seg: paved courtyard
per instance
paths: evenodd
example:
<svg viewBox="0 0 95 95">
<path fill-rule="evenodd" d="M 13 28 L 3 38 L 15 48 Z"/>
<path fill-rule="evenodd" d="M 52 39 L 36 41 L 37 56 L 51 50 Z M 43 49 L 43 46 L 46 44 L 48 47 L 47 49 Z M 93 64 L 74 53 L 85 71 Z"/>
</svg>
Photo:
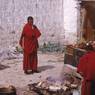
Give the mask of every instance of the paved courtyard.
<svg viewBox="0 0 95 95">
<path fill-rule="evenodd" d="M 17 87 L 22 87 L 30 83 L 39 82 L 37 81 L 43 80 L 48 77 L 52 76 L 53 77 L 60 77 L 60 76 L 63 66 L 64 55 L 63 54 L 55 53 L 50 53 L 42 54 L 44 53 L 39 53 L 38 56 L 39 64 L 38 68 L 41 72 L 40 73 L 36 73 L 29 75 L 25 75 L 22 68 L 22 57 L 18 59 L 13 59 L 9 60 L 7 59 L 0 63 L 2 64 L 1 67 L 3 66 L 3 67 L 0 71 L 0 82 L 1 86 L 3 84 L 13 85 Z"/>
</svg>

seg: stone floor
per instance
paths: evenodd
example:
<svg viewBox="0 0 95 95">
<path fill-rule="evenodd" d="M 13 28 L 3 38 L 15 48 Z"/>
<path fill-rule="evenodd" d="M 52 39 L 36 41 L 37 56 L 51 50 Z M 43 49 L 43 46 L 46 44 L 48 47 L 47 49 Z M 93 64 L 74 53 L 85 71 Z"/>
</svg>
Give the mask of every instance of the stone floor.
<svg viewBox="0 0 95 95">
<path fill-rule="evenodd" d="M 38 63 L 38 68 L 41 72 L 40 73 L 36 73 L 29 75 L 24 74 L 22 67 L 22 59 L 23 61 L 22 57 L 21 57 L 17 59 L 12 59 L 8 60 L 8 59 L 5 60 L 0 63 L 1 67 L 0 65 L 0 85 L 12 85 L 16 87 L 17 88 L 22 88 L 28 85 L 29 84 L 33 83 L 38 82 L 47 78 L 48 77 L 52 77 L 57 78 L 62 76 L 62 74 L 64 63 L 64 54 L 60 53 L 46 53 L 44 54 L 39 52 L 38 55 L 39 65 Z M 73 95 L 78 95 L 80 94 L 77 94 L 77 91 L 76 94 Z M 17 94 L 20 95 L 24 95 L 22 94 Z"/>
<path fill-rule="evenodd" d="M 63 54 L 54 53 L 52 54 L 49 53 L 45 54 L 39 53 L 38 55 L 39 65 L 39 67 L 38 65 L 40 71 L 42 72 L 38 73 L 35 73 L 30 75 L 26 75 L 23 73 L 22 64 L 22 58 L 18 59 L 6 60 L 8 59 L 4 60 L 1 64 L 0 75 L 1 76 L 0 79 L 0 84 L 9 84 L 13 85 L 17 87 L 20 86 L 18 87 L 22 87 L 30 83 L 32 83 L 36 82 L 40 80 L 42 80 L 49 76 L 58 77 L 60 76 L 60 73 L 62 69 L 63 65 L 63 58 L 64 58 Z"/>
</svg>

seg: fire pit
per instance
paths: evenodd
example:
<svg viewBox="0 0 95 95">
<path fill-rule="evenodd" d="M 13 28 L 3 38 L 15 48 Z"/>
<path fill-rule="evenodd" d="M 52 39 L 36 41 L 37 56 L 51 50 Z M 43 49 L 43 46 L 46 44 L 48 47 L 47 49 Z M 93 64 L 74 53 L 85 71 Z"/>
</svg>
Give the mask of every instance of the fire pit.
<svg viewBox="0 0 95 95">
<path fill-rule="evenodd" d="M 80 80 L 79 80 L 75 77 L 68 74 L 66 74 L 64 75 L 64 79 L 62 79 L 62 80 L 50 77 L 48 77 L 44 80 L 33 84 L 29 84 L 28 87 L 29 87 L 29 91 L 33 91 L 37 93 L 39 95 L 73 95 L 73 91 L 74 89 L 78 89 L 79 83 Z"/>
<path fill-rule="evenodd" d="M 34 91 L 35 92 L 39 95 L 73 95 L 71 90 L 69 89 L 65 91 L 64 90 L 57 87 L 50 86 L 50 88 L 46 88 L 48 89 L 44 88 L 38 87 L 38 83 L 33 83 L 35 84 L 31 84 L 29 85 L 30 91 Z"/>
<path fill-rule="evenodd" d="M 11 86 L 7 86 L 9 87 L 0 87 L 0 95 L 16 95 L 16 91 L 15 87 Z"/>
</svg>

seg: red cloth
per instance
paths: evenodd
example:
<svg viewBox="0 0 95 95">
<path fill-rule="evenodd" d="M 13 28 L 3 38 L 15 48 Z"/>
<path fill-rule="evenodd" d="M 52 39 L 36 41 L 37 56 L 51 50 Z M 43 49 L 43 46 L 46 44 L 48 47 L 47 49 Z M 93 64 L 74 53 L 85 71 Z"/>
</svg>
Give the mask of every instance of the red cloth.
<svg viewBox="0 0 95 95">
<path fill-rule="evenodd" d="M 84 79 L 82 85 L 82 95 L 91 95 L 90 92 L 91 80 L 95 80 L 95 52 L 94 51 L 90 51 L 92 52 L 89 52 L 80 58 L 80 60 L 78 66 L 78 72 L 80 73 L 81 72 L 83 76 Z"/>
<path fill-rule="evenodd" d="M 36 70 L 37 68 L 37 62 L 38 64 L 37 59 L 37 54 L 38 42 L 38 38 L 39 38 L 41 34 L 39 30 L 38 30 L 36 26 L 33 26 L 33 29 L 32 26 L 27 23 L 24 27 L 22 33 L 20 41 L 20 45 L 23 47 L 24 51 L 23 67 L 24 70 Z"/>
<path fill-rule="evenodd" d="M 32 54 L 27 54 L 25 51 L 24 54 L 23 65 L 23 69 L 24 71 L 29 70 L 37 70 L 38 60 L 37 56 L 37 52 L 35 52 Z"/>
</svg>

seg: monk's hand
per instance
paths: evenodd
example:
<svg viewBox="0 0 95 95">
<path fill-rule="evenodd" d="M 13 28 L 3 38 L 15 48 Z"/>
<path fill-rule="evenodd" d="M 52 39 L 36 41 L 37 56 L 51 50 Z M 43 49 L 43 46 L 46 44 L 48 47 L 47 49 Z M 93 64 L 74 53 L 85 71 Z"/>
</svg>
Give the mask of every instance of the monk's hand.
<svg viewBox="0 0 95 95">
<path fill-rule="evenodd" d="M 24 46 L 22 46 L 23 51 L 24 50 Z"/>
<path fill-rule="evenodd" d="M 20 46 L 24 51 L 24 43 L 21 43 Z"/>
</svg>

